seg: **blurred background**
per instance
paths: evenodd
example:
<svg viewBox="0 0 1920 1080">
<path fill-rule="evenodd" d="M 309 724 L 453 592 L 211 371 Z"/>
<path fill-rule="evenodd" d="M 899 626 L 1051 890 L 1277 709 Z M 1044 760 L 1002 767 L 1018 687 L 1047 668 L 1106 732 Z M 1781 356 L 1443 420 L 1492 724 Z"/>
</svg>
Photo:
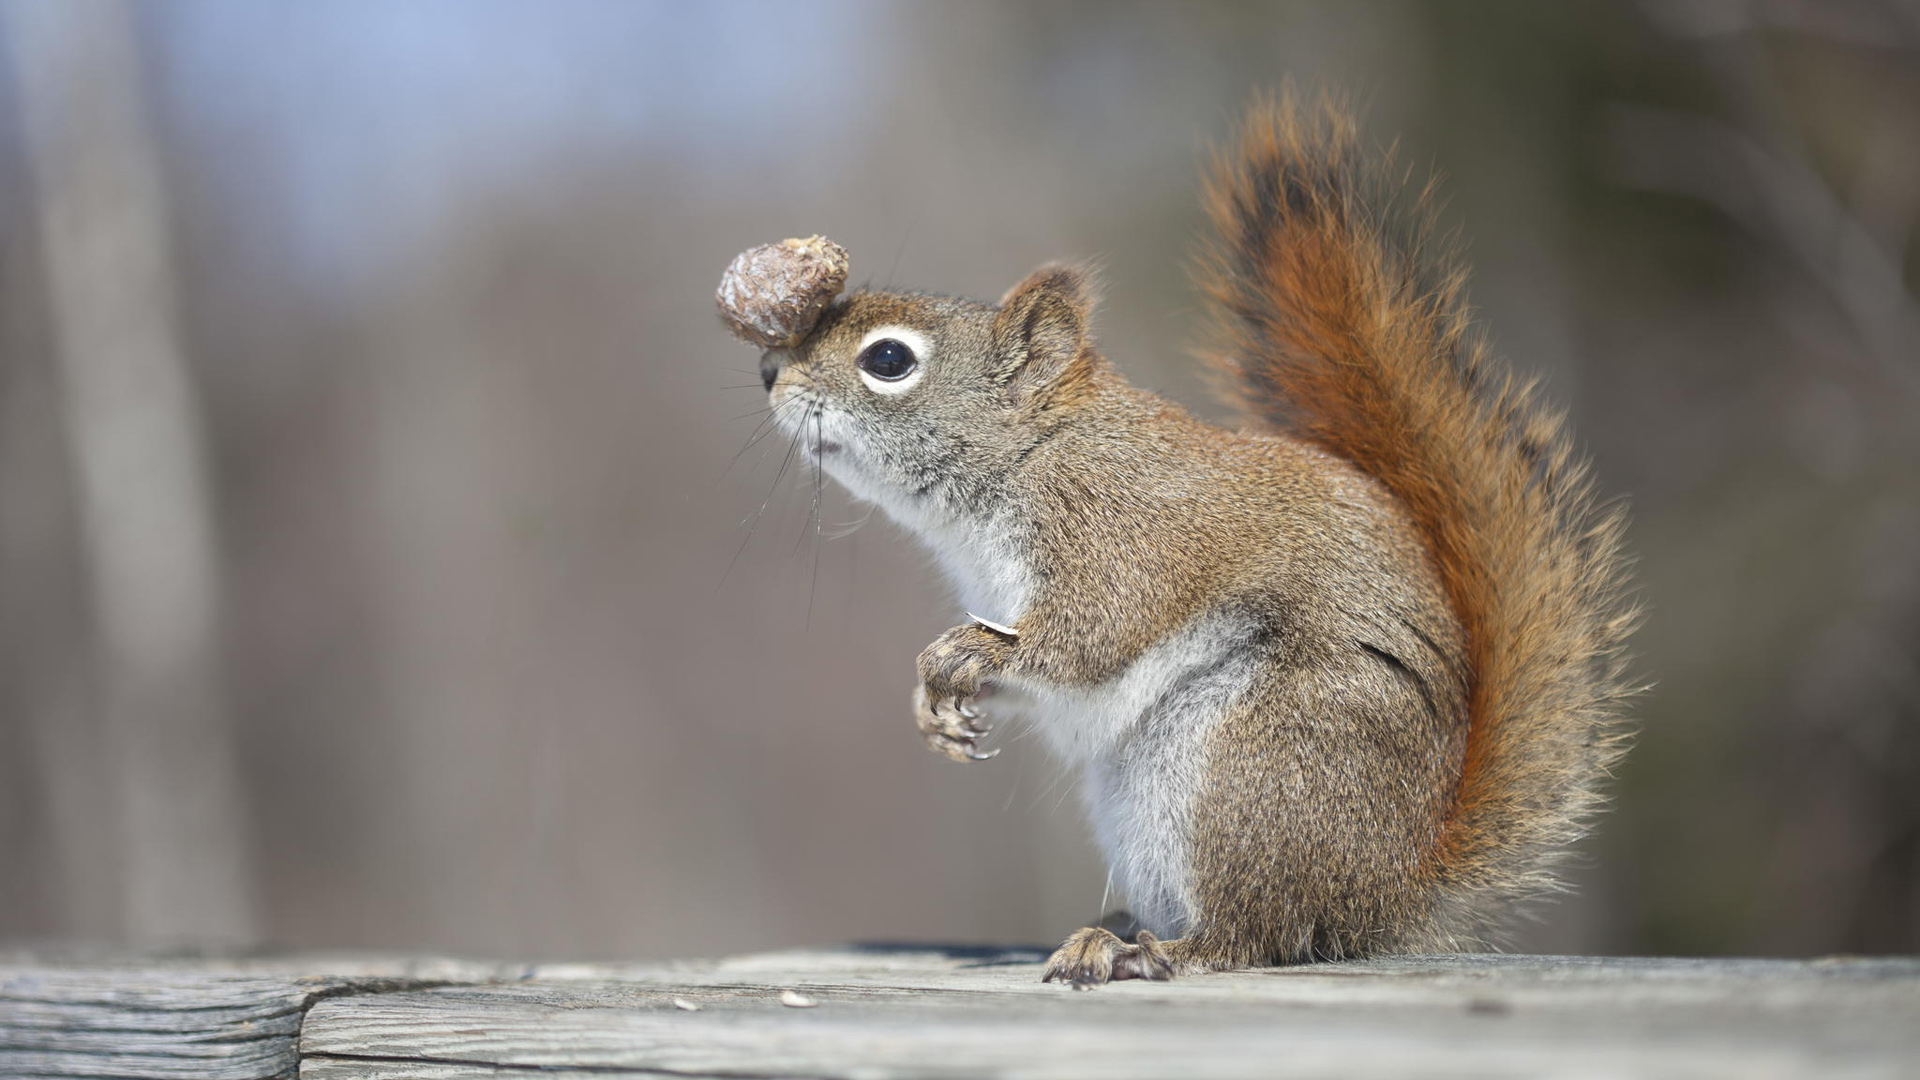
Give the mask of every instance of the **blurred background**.
<svg viewBox="0 0 1920 1080">
<path fill-rule="evenodd" d="M 823 231 L 853 251 L 856 280 L 993 297 L 1045 259 L 1100 256 L 1110 277 L 1100 334 L 1131 376 L 1217 417 L 1183 352 L 1196 327 L 1184 266 L 1197 226 L 1196 163 L 1254 89 L 1292 81 L 1352 94 L 1373 138 L 1449 178 L 1447 215 L 1477 266 L 1472 293 L 1505 356 L 1570 407 L 1604 490 L 1631 497 L 1644 594 L 1642 734 L 1572 897 L 1546 907 L 1517 943 L 1530 950 L 1783 954 L 1920 949 L 1920 12 L 1913 0 L 1217 4 L 419 2 L 0 0 L 0 939 L 443 950 L 513 958 L 650 958 L 879 937 L 1048 943 L 1100 915 L 1105 880 L 1071 791 L 1036 741 L 1015 736 L 992 764 L 961 769 L 922 750 L 905 708 L 917 650 L 960 617 L 921 554 L 830 486 L 815 529 L 811 475 L 777 476 L 785 442 L 756 444 L 755 354 L 720 331 L 711 292 L 727 259 L 750 244 Z"/>
</svg>

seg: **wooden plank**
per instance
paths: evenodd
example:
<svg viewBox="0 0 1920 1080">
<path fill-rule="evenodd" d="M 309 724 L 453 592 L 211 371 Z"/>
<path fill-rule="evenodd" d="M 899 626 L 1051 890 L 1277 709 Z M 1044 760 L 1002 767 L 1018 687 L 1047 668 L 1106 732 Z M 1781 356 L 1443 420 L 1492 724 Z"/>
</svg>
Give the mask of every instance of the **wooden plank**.
<svg viewBox="0 0 1920 1080">
<path fill-rule="evenodd" d="M 1490 1076 L 1910 1076 L 1920 1067 L 1920 961 L 1903 959 L 1785 962 L 1473 956 L 1413 958 L 1116 985 L 1083 995 L 1037 982 L 1038 953 L 877 948 L 758 956 L 709 963 L 648 967 L 547 966 L 518 983 L 339 998 L 314 1005 L 301 1032 L 302 1080 L 354 1077 L 606 1076 L 1015 1077 Z M 817 1007 L 796 1009 L 780 1002 L 783 990 L 802 991 Z"/>
<path fill-rule="evenodd" d="M 495 966 L 373 958 L 236 961 L 188 961 L 112 960 L 95 957 L 58 962 L 46 959 L 0 959 L 0 1077 L 187 1078 L 238 1080 L 294 1076 L 297 1068 L 297 1036 L 305 1013 L 314 1002 L 336 994 L 417 988 L 451 981 L 474 982 L 519 972 Z"/>
<path fill-rule="evenodd" d="M 1891 1077 L 1920 1073 L 1920 961 L 1900 958 L 1787 962 L 1468 956 L 1413 958 L 1123 984 L 1084 994 L 1038 983 L 1038 951 L 867 947 L 661 965 L 499 965 L 375 957 L 300 957 L 226 962 L 0 958 L 0 1075 L 78 1077 L 386 1078 L 564 1080 L 629 1076 L 1008 1077 L 1478 1076 Z M 786 991 L 804 993 L 814 1007 L 783 1005 Z"/>
<path fill-rule="evenodd" d="M 296 1062 L 294 1044 L 302 1014 L 320 990 L 333 989 L 335 983 L 312 988 L 277 979 L 245 979 L 175 973 L 155 975 L 81 969 L 66 971 L 0 976 L 0 1074 L 87 1077 L 126 1076 L 178 1077 L 197 1076 L 235 1080 L 286 1075 Z"/>
</svg>

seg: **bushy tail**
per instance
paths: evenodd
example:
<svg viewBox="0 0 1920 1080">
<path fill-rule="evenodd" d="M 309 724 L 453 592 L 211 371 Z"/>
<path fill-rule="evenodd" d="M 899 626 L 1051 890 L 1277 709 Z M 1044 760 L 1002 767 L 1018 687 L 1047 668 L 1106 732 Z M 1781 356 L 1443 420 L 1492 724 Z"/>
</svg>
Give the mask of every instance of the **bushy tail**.
<svg viewBox="0 0 1920 1080">
<path fill-rule="evenodd" d="M 1349 459 L 1395 492 L 1425 533 L 1467 637 L 1470 665 L 1470 726 L 1457 794 L 1429 866 L 1443 895 L 1484 914 L 1498 901 L 1554 887 L 1553 866 L 1600 802 L 1596 785 L 1625 747 L 1618 711 L 1624 695 L 1622 646 L 1637 617 L 1626 599 L 1622 509 L 1595 506 L 1585 462 L 1572 448 L 1561 417 L 1492 360 L 1473 330 L 1462 293 L 1465 272 L 1431 235 L 1430 187 L 1408 195 L 1386 162 L 1364 163 L 1353 121 L 1331 101 L 1302 108 L 1288 97 L 1255 103 L 1236 144 L 1216 157 L 1206 199 L 1215 235 L 1200 256 L 1199 277 L 1221 337 L 1211 355 L 1232 396 L 1248 413 Z"/>
</svg>

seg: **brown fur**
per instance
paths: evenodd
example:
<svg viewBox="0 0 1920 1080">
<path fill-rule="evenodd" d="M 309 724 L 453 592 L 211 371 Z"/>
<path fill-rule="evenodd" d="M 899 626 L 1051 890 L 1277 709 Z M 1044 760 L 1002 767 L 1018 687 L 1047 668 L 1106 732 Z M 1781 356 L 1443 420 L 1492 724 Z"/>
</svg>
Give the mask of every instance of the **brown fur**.
<svg viewBox="0 0 1920 1080">
<path fill-rule="evenodd" d="M 967 589 L 1010 608 L 975 613 L 1018 623 L 1016 635 L 963 624 L 921 654 L 913 714 L 929 748 L 960 761 L 982 761 L 988 729 L 973 700 L 988 685 L 1109 702 L 1090 713 L 1061 712 L 1047 736 L 1132 801 L 1108 817 L 1106 845 L 1142 868 L 1162 926 L 1186 928 L 1175 941 L 1084 929 L 1057 952 L 1046 974 L 1079 985 L 1221 967 L 1462 946 L 1479 938 L 1509 900 L 1551 886 L 1550 867 L 1596 804 L 1595 784 L 1619 752 L 1620 649 L 1628 627 L 1618 511 L 1597 511 L 1558 416 L 1494 365 L 1470 331 L 1457 268 L 1428 240 L 1422 205 L 1394 210 L 1384 170 L 1363 165 L 1351 124 L 1334 108 L 1261 103 L 1216 166 L 1207 205 L 1218 234 L 1202 256 L 1200 282 L 1219 324 L 1211 362 L 1257 425 L 1227 432 L 1127 383 L 1096 351 L 1088 327 L 1096 292 L 1084 271 L 1043 266 L 994 306 L 932 295 L 859 293 L 832 306 L 806 341 L 765 358 L 776 413 L 835 478 L 923 536 Z M 918 381 L 890 394 L 863 384 L 858 358 L 868 335 L 892 325 L 926 349 Z M 1128 714 L 1109 696 L 1135 672 L 1157 672 L 1150 654 L 1198 635 Z M 1184 817 L 1154 810 L 1169 791 L 1184 799 Z M 1185 876 L 1171 886 L 1152 875 L 1177 863 Z M 1098 746 L 1072 742 L 1110 720 Z"/>
<path fill-rule="evenodd" d="M 1465 635 L 1468 654 L 1469 724 L 1460 775 L 1438 839 L 1419 869 L 1443 899 L 1482 921 L 1501 901 L 1552 888 L 1551 867 L 1597 805 L 1596 783 L 1625 748 L 1617 711 L 1625 693 L 1620 652 L 1635 616 L 1624 600 L 1623 512 L 1594 505 L 1585 462 L 1574 454 L 1560 414 L 1495 365 L 1471 329 L 1462 291 L 1465 274 L 1432 240 L 1426 193 L 1396 214 L 1386 167 L 1365 164 L 1351 120 L 1330 102 L 1303 109 L 1291 101 L 1257 103 L 1247 118 L 1237 146 L 1217 159 L 1206 202 L 1217 235 L 1203 256 L 1200 280 L 1221 332 L 1211 357 L 1248 413 L 1349 459 L 1399 497 L 1427 541 Z"/>
</svg>

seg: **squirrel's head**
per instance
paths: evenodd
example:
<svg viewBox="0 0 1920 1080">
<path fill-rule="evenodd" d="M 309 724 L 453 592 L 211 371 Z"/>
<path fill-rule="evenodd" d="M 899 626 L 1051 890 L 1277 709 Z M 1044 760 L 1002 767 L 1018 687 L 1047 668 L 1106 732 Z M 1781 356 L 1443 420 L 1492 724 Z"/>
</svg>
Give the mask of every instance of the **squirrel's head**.
<svg viewBox="0 0 1920 1080">
<path fill-rule="evenodd" d="M 873 292 L 856 293 L 829 306 L 811 332 L 795 345 L 766 351 L 760 369 L 779 422 L 831 475 L 857 496 L 879 504 L 903 521 L 928 523 L 956 518 L 993 504 L 996 488 L 1090 391 L 1099 361 L 1090 341 L 1089 321 L 1096 299 L 1091 274 L 1080 268 L 1050 264 L 1033 273 L 994 305 L 934 295 Z"/>
</svg>

